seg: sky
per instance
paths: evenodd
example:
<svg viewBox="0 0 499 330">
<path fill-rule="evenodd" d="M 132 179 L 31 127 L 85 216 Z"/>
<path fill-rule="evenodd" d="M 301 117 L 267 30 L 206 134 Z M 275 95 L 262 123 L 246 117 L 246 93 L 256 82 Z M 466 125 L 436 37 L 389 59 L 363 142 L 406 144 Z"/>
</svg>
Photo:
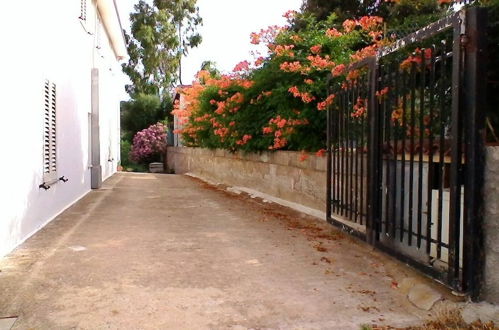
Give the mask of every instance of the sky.
<svg viewBox="0 0 499 330">
<path fill-rule="evenodd" d="M 250 44 L 250 33 L 258 31 L 271 25 L 284 25 L 285 19 L 281 16 L 288 10 L 298 10 L 303 0 L 198 0 L 198 5 L 200 9 L 200 14 L 203 19 L 203 25 L 199 30 L 204 40 L 198 47 L 191 50 L 186 58 L 182 62 L 182 84 L 190 84 L 199 69 L 203 61 L 210 60 L 216 62 L 218 69 L 224 72 L 230 72 L 240 61 L 253 59 L 249 52 L 256 47 Z M 127 0 L 120 0 L 120 12 L 125 30 L 129 25 L 128 16 L 137 1 Z"/>
</svg>

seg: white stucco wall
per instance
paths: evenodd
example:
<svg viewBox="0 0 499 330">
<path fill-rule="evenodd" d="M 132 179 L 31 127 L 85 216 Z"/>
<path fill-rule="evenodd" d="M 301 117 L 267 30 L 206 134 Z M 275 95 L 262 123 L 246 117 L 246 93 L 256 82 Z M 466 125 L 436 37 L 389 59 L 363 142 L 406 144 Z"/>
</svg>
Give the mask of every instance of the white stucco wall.
<svg viewBox="0 0 499 330">
<path fill-rule="evenodd" d="M 120 68 L 107 42 L 106 35 L 102 36 L 103 45 L 99 51 L 95 48 L 95 34 L 89 34 L 80 23 L 80 2 L 63 0 L 43 1 L 6 1 L 0 11 L 0 33 L 2 45 L 0 52 L 0 93 L 1 99 L 0 144 L 0 257 L 5 255 L 90 190 L 89 151 L 89 114 L 91 110 L 91 69 L 94 65 L 100 69 L 100 75 L 104 82 L 101 86 L 101 143 L 103 178 L 107 178 L 115 172 L 119 151 L 119 104 L 121 85 Z M 47 191 L 38 188 L 43 181 L 43 89 L 45 78 L 57 84 L 57 174 L 70 180 L 66 183 L 58 182 Z M 92 2 L 88 0 L 87 25 L 91 26 L 95 12 Z"/>
</svg>

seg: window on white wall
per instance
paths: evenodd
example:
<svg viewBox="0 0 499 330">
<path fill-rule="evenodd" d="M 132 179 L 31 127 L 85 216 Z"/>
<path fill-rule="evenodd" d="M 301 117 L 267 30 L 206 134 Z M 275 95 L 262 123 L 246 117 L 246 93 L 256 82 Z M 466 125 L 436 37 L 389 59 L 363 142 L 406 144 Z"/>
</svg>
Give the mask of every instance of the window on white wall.
<svg viewBox="0 0 499 330">
<path fill-rule="evenodd" d="M 56 119 L 57 115 L 56 94 L 56 84 L 46 79 L 44 87 L 44 110 L 43 153 L 43 179 L 46 184 L 57 180 L 57 149 L 56 144 L 57 140 L 56 135 Z"/>
</svg>

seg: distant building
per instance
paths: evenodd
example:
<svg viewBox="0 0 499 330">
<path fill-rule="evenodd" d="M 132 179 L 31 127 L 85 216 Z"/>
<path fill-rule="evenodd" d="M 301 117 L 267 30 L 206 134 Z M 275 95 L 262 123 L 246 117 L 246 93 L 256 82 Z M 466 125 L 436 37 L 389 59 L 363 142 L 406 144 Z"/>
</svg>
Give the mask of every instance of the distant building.
<svg viewBox="0 0 499 330">
<path fill-rule="evenodd" d="M 0 142 L 0 256 L 5 255 L 53 219 L 57 215 L 94 188 L 99 188 L 104 180 L 116 172 L 119 159 L 119 120 L 120 100 L 123 94 L 122 74 L 119 61 L 127 56 L 125 42 L 115 0 L 91 0 L 71 1 L 63 0 L 41 1 L 5 1 L 0 12 L 0 91 L 1 99 Z"/>
</svg>

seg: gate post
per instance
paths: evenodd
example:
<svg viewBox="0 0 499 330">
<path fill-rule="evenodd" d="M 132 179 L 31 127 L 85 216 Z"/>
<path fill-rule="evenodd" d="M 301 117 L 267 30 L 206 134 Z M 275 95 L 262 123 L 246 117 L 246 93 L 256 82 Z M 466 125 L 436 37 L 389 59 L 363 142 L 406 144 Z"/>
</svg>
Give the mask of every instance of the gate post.
<svg viewBox="0 0 499 330">
<path fill-rule="evenodd" d="M 485 150 L 484 146 L 485 130 L 485 109 L 487 108 L 486 95 L 487 82 L 486 58 L 487 42 L 486 34 L 487 26 L 487 12 L 485 8 L 474 7 L 466 10 L 466 23 L 465 56 L 463 94 L 464 98 L 465 142 L 465 154 L 468 173 L 465 177 L 464 213 L 464 220 L 463 255 L 463 289 L 469 293 L 472 300 L 477 301 L 480 297 L 484 266 L 483 225 L 483 191 Z"/>
<path fill-rule="evenodd" d="M 326 221 L 330 222 L 331 214 L 331 204 L 332 168 L 332 116 L 331 112 L 333 107 L 329 106 L 326 111 L 327 117 L 327 170 L 326 174 L 327 178 L 326 182 L 327 184 L 326 189 L 327 193 L 326 202 Z M 327 85 L 328 95 L 331 94 L 331 76 L 329 76 L 327 81 Z"/>
</svg>

